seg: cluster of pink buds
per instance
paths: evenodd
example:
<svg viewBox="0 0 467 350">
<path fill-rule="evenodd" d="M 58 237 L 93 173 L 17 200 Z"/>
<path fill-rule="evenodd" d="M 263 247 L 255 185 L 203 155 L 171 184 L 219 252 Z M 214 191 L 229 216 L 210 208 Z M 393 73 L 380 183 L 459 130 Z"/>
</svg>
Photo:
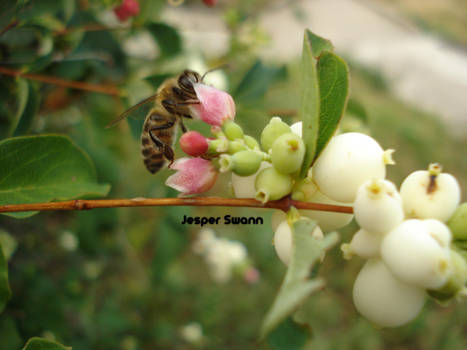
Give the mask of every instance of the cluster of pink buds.
<svg viewBox="0 0 467 350">
<path fill-rule="evenodd" d="M 207 191 L 215 184 L 218 175 L 218 171 L 208 156 L 209 150 L 209 140 L 197 131 L 189 131 L 180 137 L 180 144 L 183 151 L 188 155 L 195 158 L 182 158 L 176 161 L 170 168 L 178 171 L 167 179 L 166 184 L 185 195 L 201 193 Z M 200 103 L 190 107 L 193 117 L 202 121 L 212 126 L 214 131 L 218 129 L 227 121 L 233 120 L 235 116 L 235 105 L 231 96 L 225 92 L 204 84 L 196 83 L 194 87 L 198 99 Z"/>
<path fill-rule="evenodd" d="M 140 6 L 138 0 L 123 0 L 119 6 L 114 8 L 114 12 L 118 19 L 122 22 L 126 21 L 129 18 L 138 15 L 140 11 Z"/>
</svg>

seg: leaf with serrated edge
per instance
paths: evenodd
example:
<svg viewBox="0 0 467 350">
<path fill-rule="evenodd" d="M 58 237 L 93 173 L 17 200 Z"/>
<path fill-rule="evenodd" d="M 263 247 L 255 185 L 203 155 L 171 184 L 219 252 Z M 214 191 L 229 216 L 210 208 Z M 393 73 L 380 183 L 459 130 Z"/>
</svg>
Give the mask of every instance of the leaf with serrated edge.
<svg viewBox="0 0 467 350">
<path fill-rule="evenodd" d="M 23 350 L 72 350 L 72 348 L 70 347 L 64 346 L 54 341 L 53 341 L 46 339 L 36 337 L 32 337 L 34 338 L 29 339 L 25 346 L 24 346 Z"/>
<path fill-rule="evenodd" d="M 110 186 L 106 184 L 98 184 L 96 180 L 96 174 L 94 166 L 88 156 L 67 137 L 56 135 L 44 135 L 40 136 L 20 137 L 7 139 L 0 142 L 0 205 L 47 202 L 54 200 L 66 200 L 92 196 L 104 196 L 108 193 Z M 22 213 L 3 213 L 18 218 L 30 216 L 35 212 L 24 212 Z"/>
<path fill-rule="evenodd" d="M 8 277 L 8 266 L 3 250 L 1 243 L 0 244 L 0 313 L 2 312 L 8 300 L 10 299 L 11 295 L 11 291 L 9 286 Z"/>
<path fill-rule="evenodd" d="M 311 234 L 316 226 L 316 222 L 309 219 L 299 219 L 294 223 L 292 233 L 292 254 L 290 263 L 283 283 L 273 304 L 263 322 L 261 333 L 261 339 L 263 339 L 288 316 L 292 314 L 303 301 L 312 293 L 320 289 L 324 286 L 324 281 L 320 279 L 309 280 L 309 275 L 315 262 L 319 260 L 323 253 L 337 242 L 338 238 L 337 233 L 329 233 L 322 239 L 317 239 L 311 236 Z"/>
<path fill-rule="evenodd" d="M 320 56 L 317 67 L 318 71 L 320 94 L 319 133 L 316 148 L 316 152 L 313 161 L 317 158 L 337 129 L 344 112 L 348 96 L 348 67 L 345 61 L 335 54 L 329 51 L 323 51 Z"/>
</svg>

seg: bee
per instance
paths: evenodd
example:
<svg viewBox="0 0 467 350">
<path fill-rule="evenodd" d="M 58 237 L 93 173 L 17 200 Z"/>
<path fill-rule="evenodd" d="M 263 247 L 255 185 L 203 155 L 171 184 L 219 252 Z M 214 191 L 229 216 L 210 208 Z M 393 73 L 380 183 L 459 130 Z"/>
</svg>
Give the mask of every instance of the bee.
<svg viewBox="0 0 467 350">
<path fill-rule="evenodd" d="M 175 157 L 173 147 L 177 126 L 180 125 L 182 132 L 186 132 L 187 130 L 183 123 L 183 118 L 193 119 L 189 106 L 201 103 L 199 102 L 193 86 L 194 83 L 202 82 L 205 74 L 201 77 L 197 72 L 190 70 L 186 70 L 177 77 L 170 78 L 164 81 L 157 90 L 155 95 L 149 97 L 127 110 L 106 127 L 111 127 L 124 119 L 137 109 L 143 105 L 150 102 L 154 102 L 154 105 L 146 116 L 143 126 L 141 138 L 141 150 L 144 164 L 150 173 L 155 174 L 169 161 L 169 167 L 173 162 Z"/>
</svg>

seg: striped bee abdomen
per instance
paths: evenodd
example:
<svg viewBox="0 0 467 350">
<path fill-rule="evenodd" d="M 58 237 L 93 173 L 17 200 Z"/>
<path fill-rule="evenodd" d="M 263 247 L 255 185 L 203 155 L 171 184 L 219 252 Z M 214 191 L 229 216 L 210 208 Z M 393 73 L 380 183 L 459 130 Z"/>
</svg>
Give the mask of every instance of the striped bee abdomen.
<svg viewBox="0 0 467 350">
<path fill-rule="evenodd" d="M 174 157 L 174 153 L 172 147 L 174 136 L 174 130 L 176 126 L 177 117 L 160 108 L 157 107 L 150 111 L 144 123 L 141 139 L 143 161 L 147 169 L 153 174 L 160 170 L 165 164 L 166 160 L 173 163 Z"/>
</svg>

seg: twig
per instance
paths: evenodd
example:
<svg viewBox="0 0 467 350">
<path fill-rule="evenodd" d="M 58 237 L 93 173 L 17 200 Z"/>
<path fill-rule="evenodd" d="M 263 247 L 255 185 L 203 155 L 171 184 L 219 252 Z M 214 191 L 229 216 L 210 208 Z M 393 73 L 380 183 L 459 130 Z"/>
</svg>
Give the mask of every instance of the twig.
<svg viewBox="0 0 467 350">
<path fill-rule="evenodd" d="M 120 90 L 116 87 L 111 85 L 103 85 L 91 84 L 83 82 L 74 81 L 66 80 L 54 77 L 30 73 L 24 73 L 18 70 L 15 70 L 4 67 L 0 67 L 0 74 L 8 75 L 15 77 L 20 77 L 45 83 L 50 84 L 71 88 L 81 90 L 96 92 L 114 96 L 121 96 L 122 94 Z"/>
<path fill-rule="evenodd" d="M 18 20 L 14 20 L 11 22 L 6 26 L 2 29 L 0 31 L 0 36 L 2 35 L 11 29 L 17 26 L 19 22 Z"/>
<path fill-rule="evenodd" d="M 0 205 L 0 213 L 11 212 L 38 211 L 71 210 L 86 210 L 98 208 L 125 207 L 164 206 L 207 206 L 240 207 L 273 208 L 288 211 L 292 206 L 298 209 L 338 212 L 341 213 L 353 213 L 353 208 L 348 206 L 343 206 L 295 201 L 287 197 L 280 200 L 268 202 L 264 204 L 254 199 L 223 198 L 219 197 L 194 197 L 190 198 L 144 198 L 122 199 L 77 200 L 44 203 Z"/>
</svg>

